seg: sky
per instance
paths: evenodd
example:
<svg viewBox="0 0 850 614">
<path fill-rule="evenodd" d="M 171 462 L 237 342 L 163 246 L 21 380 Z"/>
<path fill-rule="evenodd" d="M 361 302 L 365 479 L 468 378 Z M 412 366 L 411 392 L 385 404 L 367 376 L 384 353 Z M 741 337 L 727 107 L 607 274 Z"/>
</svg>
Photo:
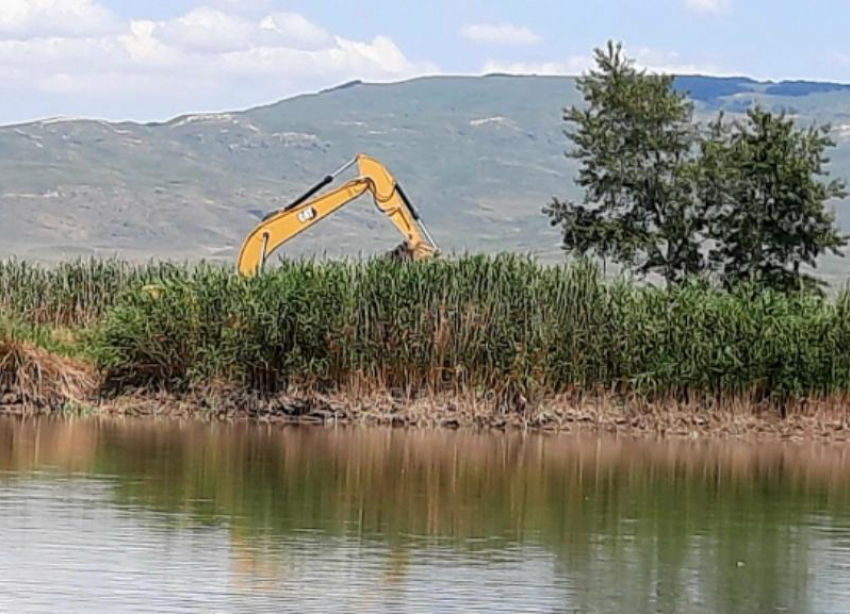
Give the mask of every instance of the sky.
<svg viewBox="0 0 850 614">
<path fill-rule="evenodd" d="M 611 39 L 623 42 L 627 52 L 642 67 L 665 72 L 752 76 L 759 79 L 802 79 L 850 82 L 850 37 L 846 36 L 850 2 L 841 0 L 360 0 L 0 0 L 0 124 L 57 116 L 81 116 L 117 120 L 163 120 L 184 113 L 227 111 L 245 108 L 359 79 L 372 82 L 390 82 L 426 75 L 452 74 L 475 75 L 497 72 L 575 75 L 590 68 L 593 49 Z"/>
</svg>

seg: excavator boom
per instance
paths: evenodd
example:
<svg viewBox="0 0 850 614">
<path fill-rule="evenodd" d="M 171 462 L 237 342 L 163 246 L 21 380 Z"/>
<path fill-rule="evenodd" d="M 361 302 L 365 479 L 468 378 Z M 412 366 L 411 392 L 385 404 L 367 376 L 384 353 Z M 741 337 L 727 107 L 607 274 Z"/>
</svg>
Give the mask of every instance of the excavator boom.
<svg viewBox="0 0 850 614">
<path fill-rule="evenodd" d="M 388 170 L 377 160 L 361 154 L 313 187 L 301 197 L 282 210 L 269 214 L 247 237 L 240 252 L 238 266 L 240 273 L 246 276 L 253 276 L 260 272 L 269 256 L 283 244 L 316 224 L 367 192 L 371 193 L 376 206 L 389 218 L 405 238 L 407 252 L 415 259 L 424 259 L 432 257 L 439 253 L 438 248 L 422 222 L 418 213 Z M 318 197 L 312 198 L 354 164 L 358 165 L 360 176 L 338 188 Z"/>
</svg>

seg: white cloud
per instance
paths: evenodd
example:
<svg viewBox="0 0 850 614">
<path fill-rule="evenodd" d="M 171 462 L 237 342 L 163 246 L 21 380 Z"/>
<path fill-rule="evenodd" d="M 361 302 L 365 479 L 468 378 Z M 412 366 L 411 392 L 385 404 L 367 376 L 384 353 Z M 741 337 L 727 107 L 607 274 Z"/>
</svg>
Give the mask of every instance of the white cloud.
<svg viewBox="0 0 850 614">
<path fill-rule="evenodd" d="M 267 16 L 261 21 L 260 26 L 265 31 L 276 34 L 280 37 L 280 41 L 295 47 L 314 48 L 319 48 L 332 42 L 332 37 L 323 29 L 299 14 L 278 12 Z"/>
<path fill-rule="evenodd" d="M 174 19 L 164 21 L 142 20 L 119 22 L 105 9 L 91 0 L 0 0 L 0 85 L 14 89 L 17 100 L 55 98 L 69 103 L 66 108 L 56 108 L 55 114 L 78 114 L 83 100 L 94 109 L 111 103 L 112 108 L 130 109 L 123 116 L 137 117 L 132 109 L 155 106 L 164 115 L 247 106 L 356 79 L 383 82 L 440 72 L 436 65 L 410 60 L 392 39 L 381 35 L 369 40 L 355 40 L 333 35 L 300 14 L 278 12 L 262 15 L 235 14 L 218 8 L 200 7 Z M 71 29 L 46 28 L 72 9 L 82 18 Z M 23 108 L 0 101 L 0 120 L 5 109 Z M 44 19 L 36 26 L 34 21 L 36 13 Z M 14 4 L 15 12 L 4 10 Z M 51 36 L 39 35 L 51 30 Z"/>
<path fill-rule="evenodd" d="M 266 10 L 271 6 L 271 0 L 210 0 L 211 6 L 218 8 L 230 13 L 255 13 Z"/>
<path fill-rule="evenodd" d="M 154 66 L 158 65 L 165 66 L 177 64 L 181 54 L 177 49 L 170 47 L 155 36 L 158 26 L 156 22 L 150 21 L 132 21 L 129 26 L 129 33 L 116 39 L 121 49 L 126 52 L 131 62 L 138 66 Z"/>
<path fill-rule="evenodd" d="M 104 7 L 90 0 L 0 0 L 0 35 L 4 38 L 18 38 L 25 39 L 49 36 L 64 36 L 68 37 L 98 35 L 115 32 L 119 25 L 117 19 Z"/>
<path fill-rule="evenodd" d="M 721 76 L 733 74 L 724 71 L 715 64 L 683 61 L 678 53 L 660 51 L 647 48 L 639 48 L 635 50 L 626 50 L 626 55 L 634 60 L 636 67 L 653 73 L 676 74 L 695 74 Z M 485 64 L 482 70 L 484 74 L 496 73 L 576 76 L 596 67 L 593 56 L 577 55 L 563 61 L 537 62 L 506 62 L 490 61 Z"/>
<path fill-rule="evenodd" d="M 542 41 L 541 37 L 536 33 L 527 27 L 508 23 L 498 24 L 471 24 L 461 28 L 461 35 L 465 38 L 476 43 L 508 45 L 533 45 Z"/>
<path fill-rule="evenodd" d="M 250 47 L 254 37 L 256 26 L 244 19 L 228 14 L 216 9 L 202 7 L 193 10 L 179 18 L 159 24 L 153 35 L 166 44 L 189 51 L 212 53 L 242 50 Z"/>
<path fill-rule="evenodd" d="M 337 37 L 332 45 L 321 49 L 307 50 L 288 47 L 258 47 L 240 52 L 225 54 L 220 57 L 220 68 L 235 77 L 254 77 L 291 79 L 321 76 L 334 82 L 356 78 L 378 81 L 395 80 L 418 74 L 438 72 L 436 67 L 430 64 L 410 62 L 392 40 L 386 37 L 377 37 L 371 42 L 352 41 Z"/>
<path fill-rule="evenodd" d="M 333 38 L 323 29 L 299 14 L 278 12 L 266 16 L 257 22 L 216 9 L 200 7 L 179 18 L 158 24 L 153 34 L 165 43 L 189 51 L 204 53 L 217 53 L 235 51 L 245 51 L 255 48 L 276 48 L 319 49 L 333 44 Z"/>
<path fill-rule="evenodd" d="M 506 62 L 490 61 L 485 64 L 482 73 L 487 74 L 496 73 L 518 75 L 550 75 L 573 76 L 584 72 L 593 66 L 592 58 L 584 56 L 575 56 L 563 62 Z"/>
<path fill-rule="evenodd" d="M 689 9 L 697 12 L 708 13 L 718 13 L 726 9 L 729 4 L 729 0 L 684 0 L 684 5 Z"/>
<path fill-rule="evenodd" d="M 674 74 L 680 75 L 691 74 L 696 74 L 716 76 L 728 76 L 732 74 L 711 63 L 690 61 L 682 58 L 678 52 L 672 52 L 641 47 L 634 50 L 626 50 L 626 54 L 635 60 L 636 66 L 653 73 Z"/>
</svg>

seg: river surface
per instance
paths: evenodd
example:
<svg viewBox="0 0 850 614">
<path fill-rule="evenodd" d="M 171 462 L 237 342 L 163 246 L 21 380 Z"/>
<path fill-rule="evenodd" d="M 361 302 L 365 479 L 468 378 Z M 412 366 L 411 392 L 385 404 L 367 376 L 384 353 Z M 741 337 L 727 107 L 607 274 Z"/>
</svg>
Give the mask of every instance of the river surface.
<svg viewBox="0 0 850 614">
<path fill-rule="evenodd" d="M 850 448 L 769 444 L 608 441 L 558 437 L 184 423 L 175 421 L 0 419 L 0 614 L 109 613 L 476 613 L 850 613 Z"/>
</svg>

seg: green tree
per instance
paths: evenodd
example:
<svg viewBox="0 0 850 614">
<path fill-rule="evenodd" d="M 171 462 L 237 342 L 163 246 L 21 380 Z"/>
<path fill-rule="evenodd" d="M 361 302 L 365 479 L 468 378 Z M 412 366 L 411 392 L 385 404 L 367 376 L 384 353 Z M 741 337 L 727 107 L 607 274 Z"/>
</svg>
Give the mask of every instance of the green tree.
<svg viewBox="0 0 850 614">
<path fill-rule="evenodd" d="M 564 249 L 570 253 L 610 258 L 637 274 L 657 273 L 669 283 L 680 283 L 690 277 L 715 275 L 727 288 L 744 283 L 786 291 L 819 285 L 803 268 L 814 267 L 823 253 L 840 254 L 848 239 L 839 233 L 826 203 L 846 195 L 844 181 L 828 180 L 826 151 L 833 146 L 827 126 L 798 128 L 790 118 L 755 107 L 742 121 L 726 122 L 722 114 L 703 131 L 693 119 L 693 108 L 684 94 L 674 90 L 672 76 L 647 74 L 625 57 L 621 45 L 608 42 L 607 48 L 595 50 L 596 68 L 577 81 L 585 103 L 565 109 L 566 134 L 575 146 L 567 155 L 580 161 L 577 183 L 585 192 L 582 202 L 554 200 L 544 209 L 552 224 L 562 228 Z"/>
<path fill-rule="evenodd" d="M 835 144 L 829 139 L 827 126 L 798 128 L 790 118 L 755 107 L 743 120 L 724 126 L 722 117 L 714 123 L 701 148 L 701 197 L 712 212 L 710 261 L 725 286 L 732 286 L 744 282 L 785 290 L 816 287 L 819 283 L 800 269 L 805 265 L 814 268 L 818 257 L 829 251 L 839 256 L 848 239 L 836 230 L 834 217 L 826 206 L 829 199 L 846 197 L 844 181 L 828 180 L 826 151 Z"/>
<path fill-rule="evenodd" d="M 563 232 L 563 248 L 570 253 L 612 258 L 638 274 L 658 273 L 668 282 L 677 283 L 691 275 L 703 272 L 707 263 L 702 246 L 706 238 L 707 222 L 701 201 L 694 195 L 694 179 L 697 169 L 692 158 L 698 135 L 692 119 L 693 108 L 684 95 L 674 90 L 672 76 L 648 74 L 639 70 L 624 56 L 621 44 L 609 43 L 606 49 L 597 49 L 595 53 L 597 68 L 577 81 L 586 104 L 565 109 L 563 118 L 571 125 L 566 134 L 576 147 L 567 154 L 581 162 L 577 184 L 586 190 L 583 202 L 553 200 L 544 210 L 553 225 L 560 226 Z"/>
</svg>

